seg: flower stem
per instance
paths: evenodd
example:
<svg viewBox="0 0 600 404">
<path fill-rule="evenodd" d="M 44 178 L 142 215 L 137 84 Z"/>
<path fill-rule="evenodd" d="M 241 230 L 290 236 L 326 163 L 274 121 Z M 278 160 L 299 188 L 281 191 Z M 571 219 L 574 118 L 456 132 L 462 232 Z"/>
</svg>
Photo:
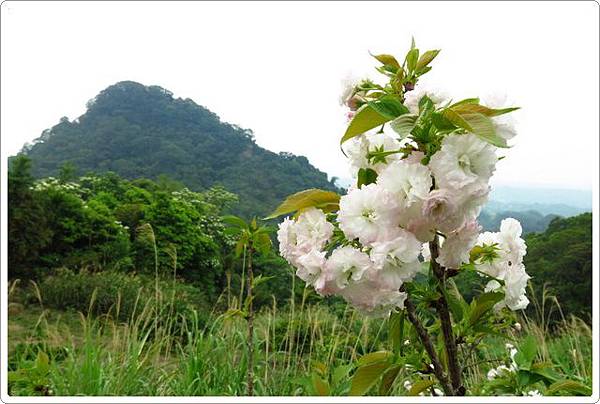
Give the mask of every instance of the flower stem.
<svg viewBox="0 0 600 404">
<path fill-rule="evenodd" d="M 409 320 L 413 325 L 432 362 L 434 374 L 440 383 L 446 395 L 454 395 L 454 390 L 450 384 L 443 370 L 443 368 L 437 354 L 430 337 L 428 333 L 419 320 L 416 315 L 415 307 L 411 301 L 407 298 L 404 303 Z"/>
<path fill-rule="evenodd" d="M 436 260 L 439 255 L 439 237 L 437 234 L 429 244 L 431 255 L 430 263 L 434 274 L 438 280 L 438 290 L 440 293 L 440 297 L 437 301 L 436 308 L 440 318 L 442 332 L 448 360 L 448 368 L 453 389 L 457 395 L 465 395 L 465 389 L 462 385 L 462 372 L 460 364 L 458 360 L 458 351 L 456 341 L 453 334 L 452 323 L 448 307 L 448 303 L 446 299 L 445 287 L 446 283 L 446 269 L 439 264 Z"/>
</svg>

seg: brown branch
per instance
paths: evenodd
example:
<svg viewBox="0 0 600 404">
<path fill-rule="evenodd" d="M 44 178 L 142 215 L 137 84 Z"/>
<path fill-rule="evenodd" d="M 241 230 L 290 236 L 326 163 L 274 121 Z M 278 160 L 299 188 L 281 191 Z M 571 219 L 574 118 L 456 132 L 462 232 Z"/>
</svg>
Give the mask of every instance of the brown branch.
<svg viewBox="0 0 600 404">
<path fill-rule="evenodd" d="M 445 296 L 445 290 L 446 270 L 435 260 L 439 256 L 438 243 L 438 234 L 429 244 L 431 255 L 430 260 L 434 274 L 438 280 L 438 289 L 440 293 L 440 297 L 437 302 L 436 307 L 440 317 L 441 325 L 448 361 L 448 368 L 453 389 L 456 391 L 457 395 L 464 395 L 465 389 L 462 385 L 462 372 L 458 357 L 458 351 L 456 341 L 453 334 L 451 318 L 448 307 L 448 303 Z"/>
<path fill-rule="evenodd" d="M 450 384 L 443 370 L 443 368 L 436 352 L 430 337 L 428 333 L 419 320 L 416 315 L 415 307 L 411 301 L 407 298 L 404 303 L 408 316 L 409 320 L 413 325 L 432 362 L 434 374 L 440 383 L 446 395 L 454 395 L 454 389 Z"/>
</svg>

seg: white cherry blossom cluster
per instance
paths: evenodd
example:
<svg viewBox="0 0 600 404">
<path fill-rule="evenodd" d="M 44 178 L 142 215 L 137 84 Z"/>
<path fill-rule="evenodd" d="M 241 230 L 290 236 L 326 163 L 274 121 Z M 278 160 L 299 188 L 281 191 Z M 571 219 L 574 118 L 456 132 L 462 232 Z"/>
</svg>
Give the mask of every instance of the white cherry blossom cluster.
<svg viewBox="0 0 600 404">
<path fill-rule="evenodd" d="M 479 235 L 477 245 L 496 245 L 498 257 L 492 261 L 479 262 L 477 266 L 480 271 L 497 279 L 489 281 L 484 291 L 502 290 L 505 294 L 504 300 L 496 305 L 497 310 L 505 306 L 512 310 L 525 309 L 529 303 L 526 293 L 527 282 L 530 278 L 525 269 L 523 258 L 526 253 L 526 244 L 521 237 L 522 231 L 521 225 L 516 219 L 508 218 L 501 221 L 500 232 L 494 233 L 486 232 Z M 498 281 L 504 281 L 504 286 Z"/>
<path fill-rule="evenodd" d="M 413 149 L 408 154 L 397 151 L 410 140 L 397 138 L 385 132 L 369 132 L 352 139 L 346 149 L 352 171 L 356 173 L 363 168 L 373 170 L 378 175 L 375 182 L 350 189 L 339 201 L 339 211 L 329 217 L 316 207 L 301 212 L 297 219 L 286 218 L 279 226 L 278 237 L 281 255 L 298 270 L 296 274 L 321 295 L 339 295 L 364 313 L 374 316 L 387 316 L 394 307 L 403 308 L 406 293 L 400 291 L 401 285 L 412 280 L 422 267 L 422 261 L 429 260 L 427 244 L 437 237 L 441 246 L 436 261 L 445 268 L 458 270 L 464 264 L 470 263 L 471 251 L 475 245 L 494 245 L 497 253 L 495 259 L 475 263 L 477 270 L 496 279 L 487 284 L 487 290 L 503 289 L 506 297 L 499 305 L 515 310 L 524 308 L 528 302 L 524 292 L 528 278 L 522 261 L 525 250 L 520 224 L 514 219 L 504 220 L 499 233 L 482 233 L 477 218 L 490 193 L 489 182 L 498 160 L 495 146 L 470 133 L 451 133 L 444 136 L 438 151 L 425 160 L 425 153 Z M 417 114 L 420 97 L 425 95 L 437 105 L 446 103 L 447 98 L 433 93 L 415 90 L 406 94 L 405 105 L 411 112 Z M 508 120 L 493 122 L 499 129 L 498 134 L 509 140 L 515 133 Z M 347 104 L 353 92 L 346 91 L 341 101 Z M 372 152 L 385 153 L 384 158 L 372 159 Z M 344 237 L 341 243 L 334 235 L 337 228 Z"/>
</svg>

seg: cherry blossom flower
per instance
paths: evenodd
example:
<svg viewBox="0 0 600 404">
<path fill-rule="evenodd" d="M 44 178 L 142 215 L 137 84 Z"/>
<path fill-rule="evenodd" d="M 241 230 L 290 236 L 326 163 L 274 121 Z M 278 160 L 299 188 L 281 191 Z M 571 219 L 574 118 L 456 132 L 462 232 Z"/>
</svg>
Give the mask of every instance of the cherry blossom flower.
<svg viewBox="0 0 600 404">
<path fill-rule="evenodd" d="M 497 158 L 495 151 L 495 147 L 481 140 L 476 136 L 470 133 L 465 134 L 454 134 L 446 136 L 442 142 L 441 150 L 433 155 L 429 164 L 436 180 L 436 186 L 443 188 L 451 188 L 459 190 L 464 187 L 478 181 L 487 183 L 494 171 Z"/>
</svg>

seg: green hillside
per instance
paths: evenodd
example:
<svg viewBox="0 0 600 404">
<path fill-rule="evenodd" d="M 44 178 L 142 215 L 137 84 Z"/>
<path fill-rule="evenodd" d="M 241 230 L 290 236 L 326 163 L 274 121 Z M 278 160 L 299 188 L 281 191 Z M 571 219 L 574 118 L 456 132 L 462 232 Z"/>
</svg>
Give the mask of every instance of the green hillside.
<svg viewBox="0 0 600 404">
<path fill-rule="evenodd" d="M 527 270 L 532 277 L 532 283 L 539 296 L 544 284 L 549 286 L 558 299 L 565 315 L 576 314 L 591 323 L 592 288 L 592 213 L 585 213 L 574 217 L 566 218 L 557 218 L 552 221 L 545 232 L 529 234 L 526 238 L 527 246 L 527 254 L 524 259 Z"/>
<path fill-rule="evenodd" d="M 33 160 L 33 175 L 38 178 L 57 175 L 61 166 L 67 162 L 73 163 L 80 175 L 89 171 L 100 172 L 113 171 L 126 178 L 158 178 L 161 174 L 183 183 L 192 190 L 199 191 L 220 184 L 241 198 L 235 212 L 247 216 L 255 214 L 263 215 L 272 209 L 287 195 L 310 187 L 337 190 L 326 174 L 312 166 L 305 157 L 286 153 L 274 153 L 260 147 L 255 143 L 252 131 L 221 121 L 218 116 L 190 99 L 174 98 L 171 92 L 157 86 L 147 86 L 127 80 L 110 86 L 87 103 L 87 112 L 74 121 L 62 118 L 58 124 L 47 130 L 31 145 L 24 147 L 22 152 Z"/>
</svg>

